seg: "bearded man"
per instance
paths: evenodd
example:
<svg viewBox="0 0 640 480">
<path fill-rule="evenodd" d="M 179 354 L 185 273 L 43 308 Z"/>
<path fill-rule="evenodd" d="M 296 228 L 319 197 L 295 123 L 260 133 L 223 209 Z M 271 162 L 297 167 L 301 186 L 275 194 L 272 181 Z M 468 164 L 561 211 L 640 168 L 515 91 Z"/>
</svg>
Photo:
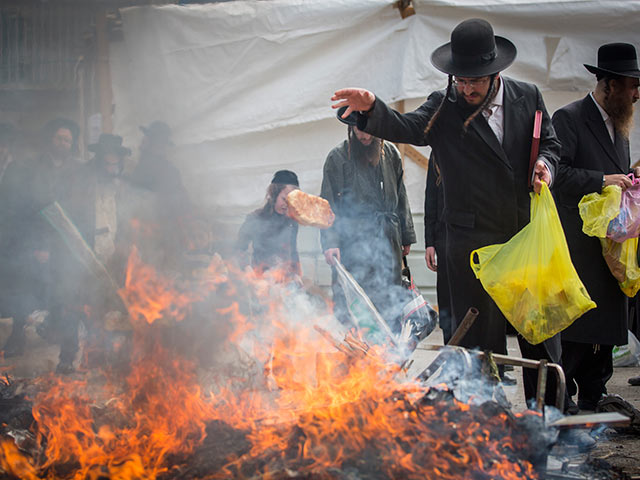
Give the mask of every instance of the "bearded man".
<svg viewBox="0 0 640 480">
<path fill-rule="evenodd" d="M 403 178 L 403 168 L 399 152 L 395 146 L 360 130 L 355 125 L 355 115 L 343 120 L 341 116 L 343 110 L 338 112 L 338 119 L 348 124 L 348 138 L 330 152 L 324 165 L 321 196 L 329 202 L 336 216 L 333 227 L 321 231 L 321 242 L 326 261 L 332 266 L 336 257 L 361 285 L 391 329 L 397 332 L 400 328 L 399 317 L 407 298 L 401 283 L 401 257 L 408 255 L 411 244 L 417 242 Z M 335 316 L 344 324 L 350 323 L 343 292 L 337 281 L 336 272 L 333 271 L 332 283 Z"/>
<path fill-rule="evenodd" d="M 552 120 L 562 147 L 555 188 L 558 210 L 565 232 L 573 263 L 590 296 L 598 307 L 588 312 L 562 332 L 563 364 L 565 370 L 569 395 L 578 394 L 578 406 L 580 410 L 594 410 L 600 397 L 606 393 L 606 383 L 613 373 L 612 354 L 613 345 L 627 344 L 628 312 L 627 299 L 606 265 L 598 238 L 588 236 L 582 232 L 582 221 L 579 215 L 578 203 L 584 195 L 602 190 L 607 185 L 618 185 L 624 190 L 631 185 L 630 174 L 629 134 L 632 122 L 633 105 L 639 98 L 638 88 L 640 75 L 634 45 L 622 43 L 614 43 L 601 46 L 598 51 L 598 66 L 585 65 L 588 71 L 596 75 L 597 83 L 594 91 L 581 100 L 572 103 L 558 110 Z"/>
<path fill-rule="evenodd" d="M 3 226 L 0 242 L 0 279 L 4 287 L 0 296 L 2 310 L 14 317 L 13 331 L 5 346 L 4 355 L 8 357 L 22 354 L 25 342 L 24 327 L 27 316 L 36 309 L 45 309 L 49 311 L 46 331 L 62 345 L 58 373 L 70 373 L 77 349 L 77 324 L 83 317 L 85 270 L 73 256 L 59 234 L 39 213 L 42 209 L 56 202 L 62 206 L 83 236 L 91 243 L 95 227 L 95 216 L 87 201 L 91 185 L 87 168 L 75 159 L 79 130 L 77 124 L 69 119 L 59 118 L 48 122 L 44 129 L 42 154 L 38 158 L 10 163 L 0 185 L 0 222 Z"/>
</svg>

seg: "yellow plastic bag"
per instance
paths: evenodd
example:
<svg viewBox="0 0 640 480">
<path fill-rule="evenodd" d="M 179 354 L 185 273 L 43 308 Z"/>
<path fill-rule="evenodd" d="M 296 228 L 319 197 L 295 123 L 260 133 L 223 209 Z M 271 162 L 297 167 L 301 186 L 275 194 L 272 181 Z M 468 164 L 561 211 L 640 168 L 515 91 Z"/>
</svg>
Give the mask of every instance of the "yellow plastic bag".
<svg viewBox="0 0 640 480">
<path fill-rule="evenodd" d="M 603 256 L 612 274 L 617 280 L 622 291 L 629 297 L 634 297 L 640 288 L 640 270 L 637 257 L 638 238 L 630 238 L 621 243 L 616 242 L 607 237 L 609 223 L 620 214 L 620 205 L 622 192 L 620 187 L 612 185 L 604 188 L 601 193 L 591 193 L 584 196 L 579 203 L 579 210 L 583 223 L 583 233 L 600 238 Z"/>
<path fill-rule="evenodd" d="M 637 257 L 638 238 L 632 238 L 620 243 L 614 241 L 608 238 L 601 239 L 602 249 L 604 258 L 611 272 L 618 282 L 621 289 L 628 297 L 634 297 L 640 288 L 640 270 Z"/>
<path fill-rule="evenodd" d="M 619 215 L 622 191 L 620 187 L 615 185 L 605 186 L 601 193 L 593 193 L 583 196 L 578 205 L 580 215 L 583 221 L 583 232 L 587 235 L 605 239 L 610 222 Z"/>
<path fill-rule="evenodd" d="M 510 323 L 530 344 L 538 344 L 566 328 L 576 319 L 597 305 L 590 298 L 571 261 L 565 237 L 552 196 L 544 183 L 540 195 L 532 194 L 530 223 L 506 243 L 487 246 L 473 251 L 470 258 L 471 266 L 476 276 Z"/>
</svg>

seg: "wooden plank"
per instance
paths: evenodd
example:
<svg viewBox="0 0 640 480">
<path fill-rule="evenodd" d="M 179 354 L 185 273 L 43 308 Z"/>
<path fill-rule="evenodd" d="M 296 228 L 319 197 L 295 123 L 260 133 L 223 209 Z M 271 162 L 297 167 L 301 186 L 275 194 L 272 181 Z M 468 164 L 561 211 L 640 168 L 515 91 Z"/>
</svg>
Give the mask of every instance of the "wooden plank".
<svg viewBox="0 0 640 480">
<path fill-rule="evenodd" d="M 405 162 L 405 150 L 407 146 L 406 144 L 399 143 L 395 143 L 395 144 L 398 149 L 400 153 L 402 165 L 402 166 L 404 170 Z M 394 107 L 399 113 L 405 113 L 405 104 L 404 100 L 397 101 Z"/>
<path fill-rule="evenodd" d="M 405 158 L 407 157 L 417 164 L 422 167 L 426 170 L 428 169 L 428 159 L 411 145 L 399 143 L 395 143 L 400 153 L 402 162 L 403 170 L 405 165 Z M 397 112 L 401 113 L 405 113 L 405 100 L 401 100 L 394 103 L 393 107 Z"/>
<path fill-rule="evenodd" d="M 429 159 L 412 146 L 410 145 L 406 145 L 404 150 L 404 154 L 415 163 L 417 164 L 426 170 L 428 169 Z"/>
</svg>

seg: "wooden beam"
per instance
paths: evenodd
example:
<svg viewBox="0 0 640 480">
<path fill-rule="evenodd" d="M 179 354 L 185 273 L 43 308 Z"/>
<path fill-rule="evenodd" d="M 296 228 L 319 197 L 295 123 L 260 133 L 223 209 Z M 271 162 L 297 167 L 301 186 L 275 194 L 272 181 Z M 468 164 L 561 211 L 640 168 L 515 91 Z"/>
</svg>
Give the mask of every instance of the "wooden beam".
<svg viewBox="0 0 640 480">
<path fill-rule="evenodd" d="M 428 166 L 429 160 L 411 145 L 399 143 L 395 143 L 400 153 L 402 162 L 403 170 L 405 163 L 405 157 L 407 157 L 420 166 L 427 170 Z M 396 102 L 394 106 L 395 110 L 401 113 L 405 113 L 405 100 L 401 100 Z"/>
<path fill-rule="evenodd" d="M 404 19 L 415 14 L 415 10 L 412 4 L 412 0 L 399 0 L 395 2 L 394 7 L 399 9 L 402 19 Z"/>
<path fill-rule="evenodd" d="M 407 157 L 420 166 L 426 170 L 428 169 L 429 159 L 412 146 L 406 144 L 404 153 Z"/>
</svg>

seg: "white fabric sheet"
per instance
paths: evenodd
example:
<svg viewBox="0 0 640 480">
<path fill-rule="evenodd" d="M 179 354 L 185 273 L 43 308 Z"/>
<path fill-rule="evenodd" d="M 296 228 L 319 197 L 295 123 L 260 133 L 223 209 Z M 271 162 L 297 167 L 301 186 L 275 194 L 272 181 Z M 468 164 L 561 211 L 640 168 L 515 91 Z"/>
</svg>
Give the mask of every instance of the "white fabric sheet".
<svg viewBox="0 0 640 480">
<path fill-rule="evenodd" d="M 330 149 L 345 137 L 345 128 L 333 119 L 329 98 L 337 88 L 352 86 L 367 87 L 386 101 L 423 98 L 428 92 L 445 86 L 447 77 L 431 66 L 429 56 L 436 47 L 447 41 L 454 26 L 465 18 L 482 17 L 492 22 L 496 33 L 512 40 L 518 48 L 518 58 L 505 74 L 537 84 L 553 102 L 550 111 L 583 95 L 594 85 L 594 78 L 581 64 L 596 62 L 597 46 L 610 41 L 628 41 L 640 48 L 639 0 L 582 1 L 476 0 L 414 0 L 416 15 L 402 19 L 392 0 L 272 0 L 268 1 L 235 1 L 204 5 L 135 7 L 122 10 L 124 40 L 111 43 L 110 58 L 115 106 L 115 132 L 125 136 L 127 146 L 136 146 L 141 134 L 137 127 L 161 118 L 173 127 L 177 163 L 195 200 L 233 215 L 259 206 L 274 169 L 291 168 L 300 175 L 303 188 L 316 194 L 320 187 L 322 162 Z M 407 183 L 413 212 L 421 212 L 424 192 L 424 173 L 418 166 L 408 165 Z M 640 137 L 637 129 L 632 140 L 632 159 L 638 159 Z"/>
</svg>

